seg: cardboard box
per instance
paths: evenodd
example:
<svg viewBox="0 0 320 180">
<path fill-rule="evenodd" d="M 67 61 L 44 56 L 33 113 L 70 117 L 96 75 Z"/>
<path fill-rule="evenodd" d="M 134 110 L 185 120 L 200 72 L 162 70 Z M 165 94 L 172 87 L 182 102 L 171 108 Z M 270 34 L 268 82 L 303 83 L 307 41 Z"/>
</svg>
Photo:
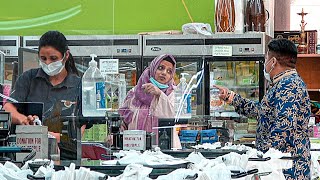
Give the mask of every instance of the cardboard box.
<svg viewBox="0 0 320 180">
<path fill-rule="evenodd" d="M 41 126 L 23 125 L 20 125 L 16 126 L 16 145 L 20 147 L 29 147 L 33 148 L 36 152 L 36 156 L 32 159 L 48 159 L 48 127 L 46 126 Z M 25 153 L 17 153 L 16 157 L 16 161 L 21 161 L 29 154 Z"/>
</svg>

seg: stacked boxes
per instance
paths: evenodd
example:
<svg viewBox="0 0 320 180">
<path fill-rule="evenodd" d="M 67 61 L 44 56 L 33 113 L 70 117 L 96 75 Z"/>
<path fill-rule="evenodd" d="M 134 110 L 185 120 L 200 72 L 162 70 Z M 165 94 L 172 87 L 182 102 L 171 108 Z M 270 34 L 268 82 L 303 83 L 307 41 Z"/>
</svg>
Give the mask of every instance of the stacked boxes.
<svg viewBox="0 0 320 180">
<path fill-rule="evenodd" d="M 214 143 L 218 141 L 218 139 L 217 130 L 215 129 L 210 129 L 208 130 L 204 130 L 200 131 L 200 142 L 201 144 L 206 143 Z"/>
<path fill-rule="evenodd" d="M 181 130 L 180 133 L 180 138 L 181 146 L 184 148 L 188 148 L 192 146 L 197 144 L 197 139 L 199 131 L 197 130 Z"/>
<path fill-rule="evenodd" d="M 106 141 L 107 133 L 107 125 L 105 124 L 94 124 L 90 129 L 86 129 L 84 135 L 82 139 L 82 141 L 89 141 L 100 142 L 104 142 Z"/>
<path fill-rule="evenodd" d="M 180 133 L 180 140 L 182 147 L 186 148 L 190 147 L 199 143 L 201 144 L 206 143 L 214 143 L 218 141 L 219 139 L 217 129 L 210 129 L 208 130 L 199 130 L 201 131 L 195 130 L 181 130 Z"/>
</svg>

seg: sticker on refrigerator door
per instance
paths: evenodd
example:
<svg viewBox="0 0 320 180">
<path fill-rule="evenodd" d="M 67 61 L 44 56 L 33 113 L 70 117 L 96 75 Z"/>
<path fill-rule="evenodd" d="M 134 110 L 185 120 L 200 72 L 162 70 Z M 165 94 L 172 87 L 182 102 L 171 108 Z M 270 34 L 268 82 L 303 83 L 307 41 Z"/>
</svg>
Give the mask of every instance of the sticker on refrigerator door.
<svg viewBox="0 0 320 180">
<path fill-rule="evenodd" d="M 100 71 L 103 76 L 106 76 L 108 74 L 118 74 L 119 72 L 119 59 L 100 59 L 99 63 Z"/>
<path fill-rule="evenodd" d="M 212 48 L 212 56 L 232 56 L 232 46 L 227 46 L 213 45 Z"/>
<path fill-rule="evenodd" d="M 104 109 L 106 108 L 105 95 L 105 82 L 96 82 L 96 108 L 99 109 Z"/>
</svg>

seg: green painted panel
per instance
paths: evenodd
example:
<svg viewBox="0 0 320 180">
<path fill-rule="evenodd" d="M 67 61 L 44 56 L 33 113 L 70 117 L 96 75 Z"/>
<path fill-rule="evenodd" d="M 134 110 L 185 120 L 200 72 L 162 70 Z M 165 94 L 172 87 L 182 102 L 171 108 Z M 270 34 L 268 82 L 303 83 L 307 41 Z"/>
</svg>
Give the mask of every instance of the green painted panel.
<svg viewBox="0 0 320 180">
<path fill-rule="evenodd" d="M 151 0 L 13 0 L 5 2 L 7 4 L 1 6 L 0 15 L 0 35 L 41 35 L 46 31 L 56 29 L 70 35 L 85 34 L 135 34 L 139 32 L 170 30 L 180 30 L 183 24 L 191 22 L 181 0 L 163 0 L 159 1 Z M 184 0 L 194 21 L 199 22 L 210 23 L 213 28 L 214 6 L 214 0 L 203 0 L 199 1 L 193 0 Z"/>
</svg>

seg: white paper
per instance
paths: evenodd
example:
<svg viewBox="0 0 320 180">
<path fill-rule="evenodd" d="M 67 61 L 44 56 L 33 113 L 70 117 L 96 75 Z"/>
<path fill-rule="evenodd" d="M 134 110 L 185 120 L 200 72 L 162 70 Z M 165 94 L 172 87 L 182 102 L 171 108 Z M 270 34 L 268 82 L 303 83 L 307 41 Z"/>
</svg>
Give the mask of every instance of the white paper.
<svg viewBox="0 0 320 180">
<path fill-rule="evenodd" d="M 232 56 L 232 46 L 225 46 L 217 45 L 213 45 L 212 48 L 212 56 Z"/>
<path fill-rule="evenodd" d="M 100 59 L 99 63 L 99 67 L 100 71 L 104 77 L 105 76 L 108 74 L 118 74 L 119 72 L 119 59 Z"/>
</svg>

